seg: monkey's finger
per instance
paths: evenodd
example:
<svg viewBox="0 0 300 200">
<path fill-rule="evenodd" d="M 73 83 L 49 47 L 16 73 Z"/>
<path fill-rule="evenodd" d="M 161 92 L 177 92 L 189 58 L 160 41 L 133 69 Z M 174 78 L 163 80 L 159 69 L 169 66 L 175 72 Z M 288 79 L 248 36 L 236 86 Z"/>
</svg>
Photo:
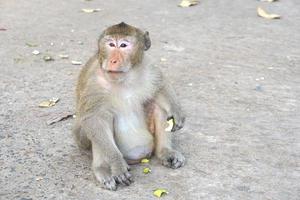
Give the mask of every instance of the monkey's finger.
<svg viewBox="0 0 300 200">
<path fill-rule="evenodd" d="M 127 179 L 131 182 L 134 182 L 134 180 L 132 176 L 129 172 L 126 172 L 125 175 Z"/>
<path fill-rule="evenodd" d="M 180 167 L 183 166 L 184 162 L 176 158 L 177 159 L 173 159 L 177 161 L 176 162 L 172 162 L 172 168 L 175 169 Z"/>
<path fill-rule="evenodd" d="M 175 156 L 175 159 L 174 157 L 171 163 L 172 169 L 173 167 L 178 161 L 178 160 Z"/>
<path fill-rule="evenodd" d="M 131 184 L 131 181 L 124 175 L 126 174 L 122 174 L 118 176 L 117 175 L 117 180 L 121 183 L 127 185 L 127 186 Z"/>
<path fill-rule="evenodd" d="M 181 129 L 182 128 L 183 128 L 185 121 L 185 117 L 180 117 L 182 118 L 179 117 L 177 118 L 175 118 L 175 125 L 172 129 L 171 131 L 174 132 Z"/>
<path fill-rule="evenodd" d="M 173 166 L 172 164 L 172 168 L 175 169 L 180 167 L 183 166 L 183 162 L 179 161 L 176 162 L 176 164 L 175 162 Z"/>
<path fill-rule="evenodd" d="M 122 177 L 122 183 L 128 186 L 129 185 L 131 184 L 130 180 L 126 178 L 125 179 L 125 175 L 123 179 Z"/>
<path fill-rule="evenodd" d="M 122 182 L 122 181 L 120 177 L 116 176 L 114 176 L 114 178 L 117 184 L 123 183 Z"/>
<path fill-rule="evenodd" d="M 175 169 L 180 167 L 184 165 L 185 158 L 184 157 L 181 153 L 177 152 L 175 156 L 173 157 L 175 157 L 172 163 L 172 168 Z"/>
<path fill-rule="evenodd" d="M 131 184 L 130 180 L 127 179 L 123 181 L 125 185 L 129 186 Z"/>
<path fill-rule="evenodd" d="M 183 126 L 181 125 L 176 124 L 171 131 L 174 132 L 181 129 Z"/>
<path fill-rule="evenodd" d="M 172 162 L 173 158 L 171 157 L 167 158 L 166 158 L 162 160 L 162 164 L 165 166 L 170 167 L 172 166 Z"/>
<path fill-rule="evenodd" d="M 112 177 L 111 179 L 105 181 L 104 183 L 104 187 L 107 189 L 115 191 L 117 190 L 117 186 L 115 181 Z"/>
</svg>

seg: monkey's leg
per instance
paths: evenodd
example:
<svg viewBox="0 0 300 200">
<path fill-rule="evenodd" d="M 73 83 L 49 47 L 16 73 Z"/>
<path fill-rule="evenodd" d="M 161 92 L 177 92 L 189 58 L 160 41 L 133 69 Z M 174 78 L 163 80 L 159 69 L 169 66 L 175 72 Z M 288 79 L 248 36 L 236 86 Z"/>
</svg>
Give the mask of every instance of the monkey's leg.
<svg viewBox="0 0 300 200">
<path fill-rule="evenodd" d="M 73 129 L 73 133 L 75 140 L 79 147 L 86 150 L 91 149 L 91 141 L 90 141 L 85 133 L 81 127 L 80 123 L 77 121 L 76 121 L 74 126 Z"/>
<path fill-rule="evenodd" d="M 112 116 L 101 113 L 94 113 L 88 117 L 82 120 L 82 127 L 87 134 L 88 138 L 92 141 L 92 151 L 93 157 L 92 168 L 95 175 L 98 181 L 102 183 L 104 188 L 111 190 L 117 190 L 117 184 L 120 183 L 128 185 L 133 181 L 131 175 L 128 171 L 129 168 L 121 153 L 117 147 L 114 140 L 113 135 L 113 121 Z"/>
<path fill-rule="evenodd" d="M 166 112 L 157 105 L 154 106 L 153 117 L 155 140 L 155 152 L 156 156 L 160 159 L 163 165 L 174 169 L 178 168 L 184 165 L 185 158 L 184 157 L 180 152 L 173 149 L 172 146 L 172 132 L 169 132 L 165 131 L 167 119 L 167 115 Z"/>
</svg>

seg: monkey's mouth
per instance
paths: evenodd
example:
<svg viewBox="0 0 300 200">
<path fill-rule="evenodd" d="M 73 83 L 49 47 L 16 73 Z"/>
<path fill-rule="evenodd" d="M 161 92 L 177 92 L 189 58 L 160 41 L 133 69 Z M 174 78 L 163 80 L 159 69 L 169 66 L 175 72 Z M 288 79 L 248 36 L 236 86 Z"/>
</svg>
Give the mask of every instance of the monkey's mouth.
<svg viewBox="0 0 300 200">
<path fill-rule="evenodd" d="M 124 77 L 125 77 L 126 72 L 118 70 L 107 70 L 106 73 L 111 80 L 119 80 L 123 78 Z"/>
<path fill-rule="evenodd" d="M 107 73 L 112 74 L 122 74 L 126 72 L 123 71 L 117 71 L 111 70 L 107 70 Z"/>
</svg>

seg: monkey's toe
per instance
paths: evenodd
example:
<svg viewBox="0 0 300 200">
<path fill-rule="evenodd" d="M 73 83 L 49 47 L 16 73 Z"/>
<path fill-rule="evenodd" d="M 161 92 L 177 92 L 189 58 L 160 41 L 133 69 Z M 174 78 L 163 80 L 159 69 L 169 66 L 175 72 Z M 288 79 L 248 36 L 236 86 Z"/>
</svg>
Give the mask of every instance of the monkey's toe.
<svg viewBox="0 0 300 200">
<path fill-rule="evenodd" d="M 117 185 L 116 181 L 112 178 L 109 179 L 104 181 L 103 184 L 104 188 L 109 190 L 116 191 L 117 189 Z"/>
<path fill-rule="evenodd" d="M 127 186 L 131 184 L 133 181 L 132 175 L 128 172 L 125 172 L 125 173 L 115 176 L 114 177 L 115 181 L 120 184 L 127 185 Z"/>
</svg>

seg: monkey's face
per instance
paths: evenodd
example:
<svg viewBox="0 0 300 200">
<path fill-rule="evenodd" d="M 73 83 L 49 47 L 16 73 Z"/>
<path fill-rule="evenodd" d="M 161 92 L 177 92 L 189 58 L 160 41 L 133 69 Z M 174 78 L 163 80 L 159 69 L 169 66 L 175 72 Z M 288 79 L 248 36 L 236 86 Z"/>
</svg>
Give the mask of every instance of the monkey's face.
<svg viewBox="0 0 300 200">
<path fill-rule="evenodd" d="M 122 79 L 132 68 L 134 63 L 132 61 L 132 57 L 137 54 L 136 53 L 137 50 L 136 45 L 136 40 L 132 37 L 117 37 L 108 36 L 104 37 L 103 47 L 105 51 L 105 55 L 102 64 L 102 68 L 105 72 L 108 77 L 109 78 L 114 80 L 118 79 Z"/>
<path fill-rule="evenodd" d="M 100 38 L 99 43 L 99 51 L 100 63 L 101 67 L 105 74 L 107 78 L 113 81 L 117 81 L 124 80 L 127 74 L 142 62 L 144 51 L 150 48 L 151 44 L 148 31 L 145 33 L 138 29 L 124 23 L 122 23 L 112 26 L 105 30 Z"/>
</svg>

